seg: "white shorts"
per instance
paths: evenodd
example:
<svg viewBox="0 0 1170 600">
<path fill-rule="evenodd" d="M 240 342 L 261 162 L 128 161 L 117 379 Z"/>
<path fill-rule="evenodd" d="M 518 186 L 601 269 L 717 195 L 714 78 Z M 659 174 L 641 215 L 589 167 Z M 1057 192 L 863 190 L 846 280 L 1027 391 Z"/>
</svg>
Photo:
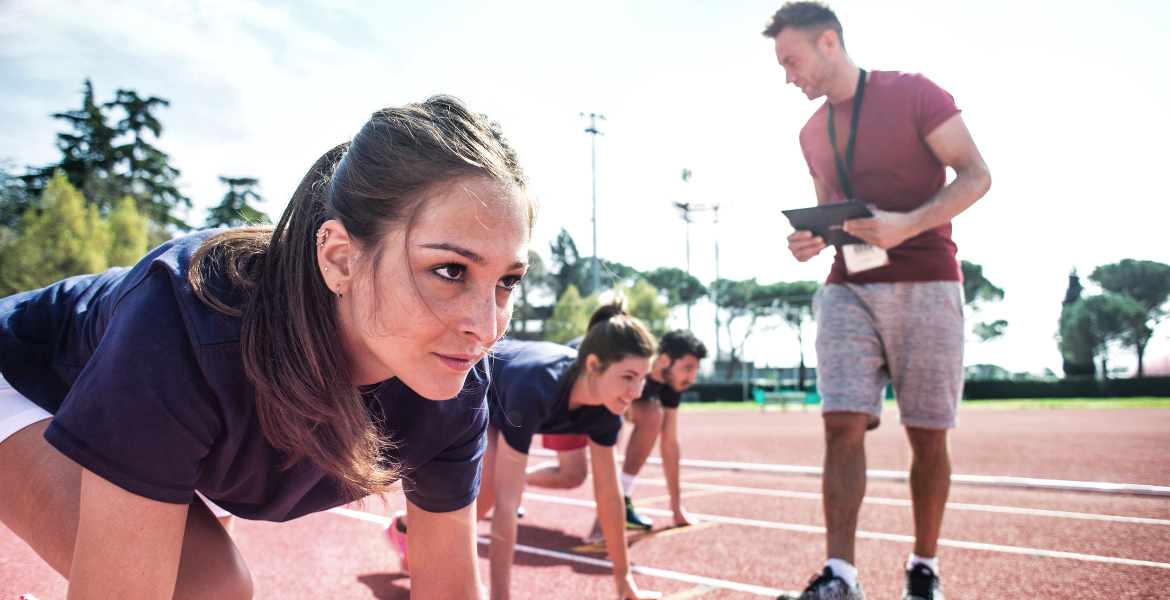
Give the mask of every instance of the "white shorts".
<svg viewBox="0 0 1170 600">
<path fill-rule="evenodd" d="M 14 389 L 4 378 L 0 375 L 0 443 L 23 428 L 46 419 L 51 419 L 53 415 L 37 405 Z M 200 493 L 196 492 L 201 499 L 206 503 L 216 517 L 230 516 L 231 514 L 208 499 Z"/>
<path fill-rule="evenodd" d="M 15 390 L 4 378 L 0 375 L 0 443 L 18 431 L 33 424 L 46 419 L 51 419 L 52 415 Z"/>
</svg>

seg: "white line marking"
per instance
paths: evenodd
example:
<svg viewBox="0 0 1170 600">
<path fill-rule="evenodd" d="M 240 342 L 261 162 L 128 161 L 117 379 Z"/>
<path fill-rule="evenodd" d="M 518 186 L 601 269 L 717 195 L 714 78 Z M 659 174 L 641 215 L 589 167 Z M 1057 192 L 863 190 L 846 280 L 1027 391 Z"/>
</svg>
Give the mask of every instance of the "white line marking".
<svg viewBox="0 0 1170 600">
<path fill-rule="evenodd" d="M 1061 558 L 1094 562 L 1170 569 L 1170 563 L 1166 563 L 1039 549 L 953 540 L 940 539 L 937 544 L 951 547 L 1044 557 Z M 826 531 L 824 527 L 703 514 L 689 513 L 697 519 L 729 524 L 749 526 L 770 529 L 822 534 Z M 525 493 L 524 498 L 538 501 L 595 508 L 594 502 L 545 495 Z M 907 543 L 911 543 L 915 541 L 913 536 L 857 530 L 856 536 L 862 538 Z M 667 510 L 648 508 L 639 508 L 640 512 L 657 516 L 672 516 L 672 512 Z"/>
<path fill-rule="evenodd" d="M 716 587 L 774 598 L 783 592 L 782 590 L 724 580 L 710 578 L 661 569 L 636 565 L 631 565 L 630 570 L 636 573 L 691 583 Z M 523 552 L 573 562 L 611 569 L 614 565 L 609 561 L 540 548 L 517 544 L 514 549 Z M 490 538 L 480 537 L 476 540 L 481 544 L 490 544 Z"/>
<path fill-rule="evenodd" d="M 1079 519 L 1157 525 L 1170 525 L 1170 520 L 1097 514 L 991 505 L 956 503 L 948 502 L 945 507 L 949 510 L 959 510 Z M 680 482 L 680 486 L 685 488 L 709 490 L 754 495 L 814 500 L 822 500 L 822 493 L 789 491 L 737 486 L 728 486 L 695 482 Z M 872 504 L 898 506 L 912 506 L 911 500 L 874 497 L 866 497 L 862 501 Z M 652 485 L 667 486 L 664 479 L 645 479 L 639 478 L 638 482 Z"/>
<path fill-rule="evenodd" d="M 1170 496 L 1170 487 L 1138 484 L 1122 484 L 1102 482 L 1090 482 L 1001 476 L 951 475 L 952 483 L 1002 487 L 1017 487 L 1058 491 L 1096 492 L 1160 496 Z M 785 474 L 821 475 L 823 470 L 819 467 L 780 465 L 763 463 L 729 462 L 688 459 L 680 459 L 680 466 L 697 468 Z M 908 471 L 866 470 L 868 478 L 902 481 L 908 480 Z M 542 449 L 531 449 L 529 453 L 535 456 L 550 457 L 555 455 L 554 451 Z M 662 465 L 661 458 L 651 457 L 647 459 L 647 464 Z M 624 460 L 624 456 L 617 456 L 619 461 Z"/>
<path fill-rule="evenodd" d="M 645 575 L 710 586 L 775 598 L 782 593 L 782 590 L 724 580 L 710 578 L 638 565 L 631 565 L 631 571 Z M 517 544 L 514 550 L 561 560 L 612 569 L 613 565 L 608 561 L 573 554 Z M 394 520 L 389 517 L 354 510 L 338 507 L 329 510 L 328 512 L 351 518 L 372 522 L 387 526 Z M 490 539 L 485 537 L 477 537 L 478 544 L 490 544 Z M 587 506 L 593 507 L 593 503 L 586 503 Z"/>
</svg>

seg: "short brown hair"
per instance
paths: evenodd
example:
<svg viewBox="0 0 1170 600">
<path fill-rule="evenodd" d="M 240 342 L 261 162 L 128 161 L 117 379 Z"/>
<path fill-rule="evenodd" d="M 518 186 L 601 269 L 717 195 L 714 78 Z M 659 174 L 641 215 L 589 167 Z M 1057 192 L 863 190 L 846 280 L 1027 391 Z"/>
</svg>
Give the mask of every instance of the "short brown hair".
<svg viewBox="0 0 1170 600">
<path fill-rule="evenodd" d="M 826 3 L 819 1 L 790 1 L 784 3 L 776 13 L 767 20 L 765 30 L 761 33 L 765 37 L 774 39 L 784 28 L 789 27 L 810 31 L 818 34 L 828 29 L 835 30 L 842 48 L 844 48 L 843 30 L 841 24 L 833 10 Z"/>
</svg>

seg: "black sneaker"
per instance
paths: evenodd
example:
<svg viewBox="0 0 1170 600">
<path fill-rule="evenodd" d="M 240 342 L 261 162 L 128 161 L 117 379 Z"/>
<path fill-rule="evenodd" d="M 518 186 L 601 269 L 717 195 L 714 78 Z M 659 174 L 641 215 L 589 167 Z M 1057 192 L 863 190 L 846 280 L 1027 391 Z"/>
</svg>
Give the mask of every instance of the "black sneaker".
<svg viewBox="0 0 1170 600">
<path fill-rule="evenodd" d="M 626 530 L 649 530 L 653 525 L 653 521 L 649 518 L 636 512 L 631 500 L 628 496 L 625 497 L 626 525 Z"/>
<path fill-rule="evenodd" d="M 941 583 L 930 567 L 923 564 L 918 564 L 906 572 L 906 582 L 903 600 L 944 600 Z"/>
<path fill-rule="evenodd" d="M 825 567 L 821 573 L 813 576 L 805 590 L 798 595 L 788 594 L 783 594 L 776 600 L 864 600 L 865 594 L 860 582 L 856 588 L 852 588 L 842 579 L 834 574 L 830 567 Z"/>
</svg>

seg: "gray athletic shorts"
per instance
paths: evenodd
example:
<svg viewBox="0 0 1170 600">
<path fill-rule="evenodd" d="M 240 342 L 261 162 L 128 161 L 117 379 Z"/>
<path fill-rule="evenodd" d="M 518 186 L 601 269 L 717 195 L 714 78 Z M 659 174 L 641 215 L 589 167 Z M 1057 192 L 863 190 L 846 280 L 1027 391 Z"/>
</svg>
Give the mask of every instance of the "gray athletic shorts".
<svg viewBox="0 0 1170 600">
<path fill-rule="evenodd" d="M 957 409 L 962 393 L 964 374 L 962 365 L 964 341 L 963 298 L 961 283 L 948 281 L 863 284 L 826 284 L 814 295 L 813 304 L 817 325 L 817 388 L 822 400 L 822 412 L 843 411 L 880 415 L 886 383 L 892 381 L 903 426 L 945 430 L 957 426 Z"/>
</svg>

